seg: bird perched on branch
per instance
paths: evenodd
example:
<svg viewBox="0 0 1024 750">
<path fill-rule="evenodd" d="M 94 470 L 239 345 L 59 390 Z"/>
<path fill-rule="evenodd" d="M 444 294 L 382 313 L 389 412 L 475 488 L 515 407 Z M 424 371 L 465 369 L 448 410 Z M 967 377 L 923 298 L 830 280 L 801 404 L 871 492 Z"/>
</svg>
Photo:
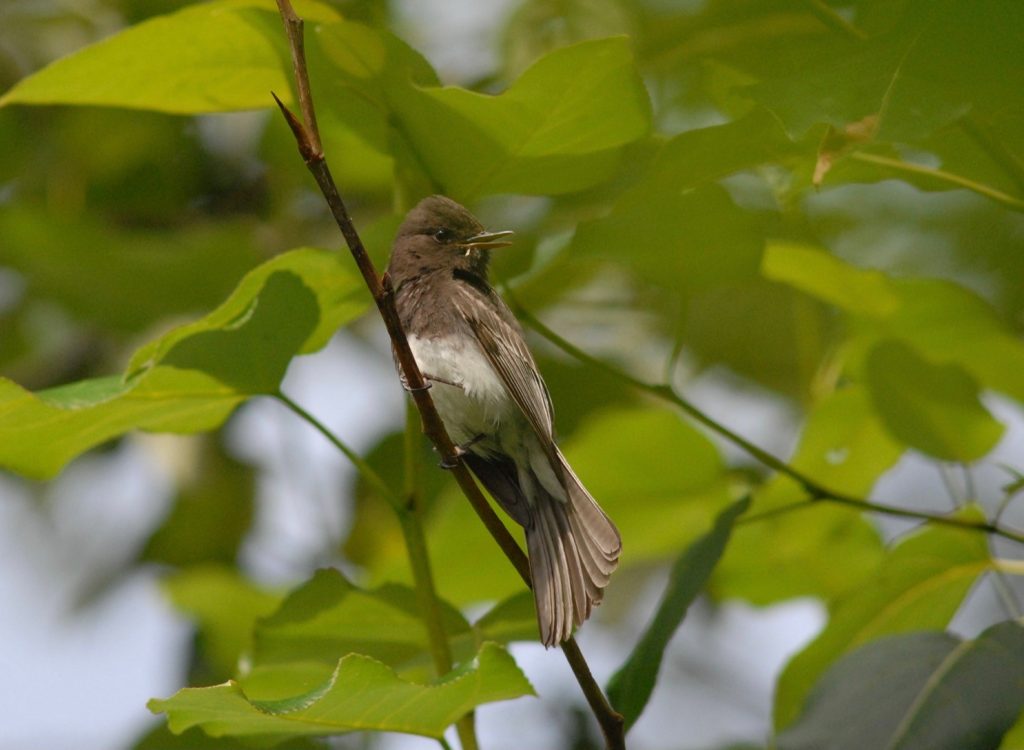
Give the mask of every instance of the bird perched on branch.
<svg viewBox="0 0 1024 750">
<path fill-rule="evenodd" d="M 514 316 L 487 279 L 491 250 L 509 245 L 510 231 L 488 232 L 466 208 L 443 196 L 430 196 L 419 203 L 405 218 L 394 243 L 388 271 L 395 293 L 395 303 L 416 362 L 429 384 L 437 411 L 466 464 L 506 512 L 525 529 L 541 641 L 548 647 L 565 641 L 600 602 L 620 554 L 621 540 L 617 529 L 580 482 L 554 442 L 552 402 Z"/>
</svg>

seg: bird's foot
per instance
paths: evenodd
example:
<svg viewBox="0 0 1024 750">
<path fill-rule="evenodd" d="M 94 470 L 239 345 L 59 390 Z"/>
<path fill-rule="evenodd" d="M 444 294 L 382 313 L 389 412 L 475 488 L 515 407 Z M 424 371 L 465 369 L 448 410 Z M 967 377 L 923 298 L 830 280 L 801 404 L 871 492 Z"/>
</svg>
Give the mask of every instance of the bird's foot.
<svg viewBox="0 0 1024 750">
<path fill-rule="evenodd" d="M 439 464 L 440 468 L 448 470 L 453 469 L 459 463 L 461 458 L 468 453 L 471 447 L 486 437 L 482 432 L 470 440 L 462 444 L 458 444 L 454 445 L 454 455 L 452 459 L 442 458 Z"/>
</svg>

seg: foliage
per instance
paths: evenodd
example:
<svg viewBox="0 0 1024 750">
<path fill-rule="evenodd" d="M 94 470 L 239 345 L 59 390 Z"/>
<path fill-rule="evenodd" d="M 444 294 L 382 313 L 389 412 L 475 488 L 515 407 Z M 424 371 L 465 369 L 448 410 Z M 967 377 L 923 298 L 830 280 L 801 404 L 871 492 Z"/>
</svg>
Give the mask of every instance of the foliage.
<svg viewBox="0 0 1024 750">
<path fill-rule="evenodd" d="M 780 673 L 774 698 L 774 747 L 795 748 L 890 747 L 1019 747 L 1024 669 L 1011 580 L 995 578 L 1010 603 L 976 639 L 944 632 L 980 580 L 1021 570 L 994 553 L 989 536 L 1008 535 L 1004 515 L 1024 466 L 1013 456 L 1005 489 L 975 479 L 991 471 L 1021 427 L 1024 307 L 1024 5 L 1014 0 L 901 0 L 645 2 L 524 0 L 503 25 L 502 56 L 490 70 L 469 70 L 455 86 L 416 47 L 424 41 L 372 3 L 299 2 L 326 153 L 375 260 L 382 260 L 399 216 L 427 192 L 444 192 L 478 209 L 491 225 L 516 227 L 518 250 L 495 258 L 495 270 L 526 309 L 551 318 L 596 359 L 563 357 L 534 338 L 572 465 L 618 524 L 626 541 L 620 576 L 643 580 L 675 559 L 661 604 L 636 646 L 620 642 L 608 694 L 632 727 L 655 691 L 669 642 L 698 594 L 765 605 L 809 595 L 827 603 L 829 623 Z M 255 120 L 255 137 L 227 148 L 205 131 L 222 113 L 269 109 L 269 91 L 294 103 L 290 53 L 272 0 L 164 4 L 108 0 L 131 20 L 122 30 L 46 65 L 21 29 L 37 22 L 14 12 L 0 39 L 36 72 L 0 65 L 0 135 L 11 148 L 0 166 L 0 262 L 14 285 L 0 283 L 0 467 L 25 478 L 52 479 L 81 454 L 138 432 L 207 433 L 199 488 L 181 486 L 176 506 L 138 558 L 166 564 L 168 596 L 196 621 L 206 683 L 150 704 L 197 746 L 235 747 L 239 737 L 306 748 L 307 736 L 376 729 L 438 737 L 481 704 L 526 696 L 534 691 L 505 646 L 535 637 L 531 599 L 472 514 L 416 444 L 390 433 L 362 460 L 351 496 L 354 526 L 336 563 L 355 563 L 359 579 L 310 567 L 290 593 L 261 588 L 236 561 L 252 512 L 254 481 L 220 444 L 224 423 L 248 400 L 278 397 L 290 362 L 324 347 L 337 328 L 365 338 L 375 321 L 359 322 L 370 301 L 347 256 L 309 246 L 336 242 L 279 116 Z M 639 396 L 685 393 L 709 383 L 787 413 L 792 430 L 771 449 L 791 452 L 782 465 L 699 411 L 718 443 L 668 404 Z M 933 493 L 868 507 L 876 484 L 908 459 L 931 472 L 967 476 L 955 510 Z M 445 644 L 429 636 L 431 595 L 413 551 L 409 523 L 425 525 L 440 599 L 433 604 Z M 921 523 L 896 541 L 876 521 L 895 507 Z M 625 611 L 636 597 L 612 583 L 609 610 Z M 138 747 L 181 747 L 162 729 Z M 738 423 L 740 415 L 711 400 L 700 405 Z M 394 498 L 412 491 L 420 502 L 412 512 Z M 461 608 L 487 602 L 473 623 Z"/>
</svg>

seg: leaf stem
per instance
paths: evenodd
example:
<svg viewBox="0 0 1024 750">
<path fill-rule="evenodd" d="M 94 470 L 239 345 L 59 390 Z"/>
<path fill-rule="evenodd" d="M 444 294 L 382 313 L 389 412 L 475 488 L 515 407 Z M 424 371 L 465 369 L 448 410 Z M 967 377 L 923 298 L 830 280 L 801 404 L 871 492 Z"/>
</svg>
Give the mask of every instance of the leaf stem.
<svg viewBox="0 0 1024 750">
<path fill-rule="evenodd" d="M 863 31 L 848 21 L 831 7 L 821 0 L 804 0 L 804 4 L 813 15 L 827 27 L 832 30 L 837 31 L 850 38 L 863 41 L 868 37 Z"/>
<path fill-rule="evenodd" d="M 314 428 L 338 449 L 353 465 L 364 479 L 388 502 L 396 509 L 400 508 L 402 503 L 401 499 L 372 467 L 357 453 L 314 416 L 282 392 L 278 391 L 272 395 L 277 400 Z"/>
<path fill-rule="evenodd" d="M 299 151 L 325 199 L 373 298 L 389 335 L 395 356 L 421 418 L 423 431 L 434 445 L 444 465 L 453 467 L 450 471 L 479 518 L 527 585 L 531 585 L 530 569 L 527 557 L 482 493 L 460 458 L 431 399 L 429 388 L 413 356 L 395 307 L 393 291 L 388 276 L 379 276 L 353 223 L 324 157 L 316 127 L 307 69 L 301 40 L 302 24 L 288 0 L 276 0 L 289 40 L 295 77 L 304 119 L 299 119 L 275 96 L 278 105 L 295 138 Z M 613 710 L 596 682 L 575 642 L 571 638 L 561 647 L 605 736 L 606 746 L 609 750 L 619 750 L 625 747 L 622 716 Z"/>
<path fill-rule="evenodd" d="M 850 154 L 849 158 L 862 162 L 874 164 L 894 171 L 921 175 L 969 190 L 1002 204 L 1016 211 L 1024 211 L 1024 200 L 1008 194 L 990 186 L 950 172 L 880 155 L 857 151 Z"/>
<path fill-rule="evenodd" d="M 635 388 L 672 404 L 698 422 L 740 448 L 765 466 L 796 481 L 809 496 L 807 503 L 825 501 L 855 508 L 862 511 L 931 522 L 937 524 L 989 533 L 1024 544 L 1024 533 L 1008 529 L 996 523 L 947 516 L 870 501 L 827 488 L 794 467 L 736 433 L 705 413 L 689 401 L 678 395 L 670 385 L 645 382 L 583 351 L 553 331 L 521 305 L 511 292 L 507 291 L 506 297 L 521 321 L 563 351 L 578 360 L 596 367 Z M 786 507 L 785 512 L 797 508 L 799 504 Z M 767 511 L 759 517 L 768 517 L 771 511 Z"/>
<path fill-rule="evenodd" d="M 1024 575 L 1024 560 L 996 558 L 993 561 L 993 566 L 997 571 L 1013 575 Z"/>
</svg>

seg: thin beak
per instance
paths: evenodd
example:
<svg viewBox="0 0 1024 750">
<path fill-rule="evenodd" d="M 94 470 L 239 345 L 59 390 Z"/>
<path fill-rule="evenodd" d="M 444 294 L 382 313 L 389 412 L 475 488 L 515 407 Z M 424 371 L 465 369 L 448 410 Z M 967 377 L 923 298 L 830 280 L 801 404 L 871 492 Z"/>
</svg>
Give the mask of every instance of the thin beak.
<svg viewBox="0 0 1024 750">
<path fill-rule="evenodd" d="M 515 233 L 509 229 L 505 231 L 491 232 L 482 232 L 475 235 L 460 244 L 467 249 L 474 248 L 480 248 L 491 249 L 510 246 L 513 243 L 505 240 Z"/>
</svg>

